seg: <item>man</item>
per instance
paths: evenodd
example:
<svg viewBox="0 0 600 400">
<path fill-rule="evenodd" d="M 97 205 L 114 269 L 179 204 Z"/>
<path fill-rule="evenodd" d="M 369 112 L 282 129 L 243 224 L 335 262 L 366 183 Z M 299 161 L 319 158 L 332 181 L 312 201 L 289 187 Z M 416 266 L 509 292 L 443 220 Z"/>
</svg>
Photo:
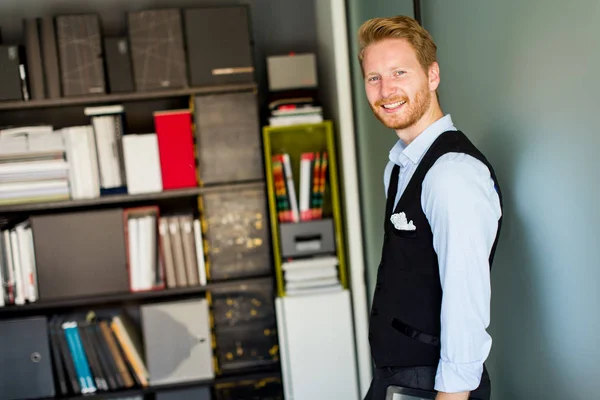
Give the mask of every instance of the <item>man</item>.
<svg viewBox="0 0 600 400">
<path fill-rule="evenodd" d="M 391 150 L 384 176 L 387 198 L 384 241 L 371 313 L 369 338 L 375 366 L 374 377 L 366 399 L 384 400 L 389 387 L 408 387 L 429 391 L 438 400 L 490 399 L 490 382 L 484 363 L 491 348 L 491 338 L 486 331 L 490 317 L 490 270 L 502 219 L 501 195 L 493 169 L 484 157 L 466 137 L 454 127 L 451 117 L 443 114 L 437 96 L 440 74 L 435 45 L 429 33 L 410 17 L 398 17 L 367 20 L 359 30 L 360 50 L 359 59 L 363 71 L 366 94 L 375 116 L 387 127 L 395 130 L 399 140 Z"/>
</svg>

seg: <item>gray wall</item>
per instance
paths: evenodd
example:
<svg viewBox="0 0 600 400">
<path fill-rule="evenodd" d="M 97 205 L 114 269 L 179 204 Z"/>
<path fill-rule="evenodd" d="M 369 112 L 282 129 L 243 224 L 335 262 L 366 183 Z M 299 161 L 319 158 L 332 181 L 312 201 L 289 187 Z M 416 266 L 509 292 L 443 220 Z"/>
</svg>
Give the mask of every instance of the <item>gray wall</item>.
<svg viewBox="0 0 600 400">
<path fill-rule="evenodd" d="M 388 152 L 398 139 L 394 131 L 386 128 L 375 118 L 366 99 L 362 74 L 357 60 L 358 50 L 357 31 L 362 23 L 371 18 L 395 15 L 406 15 L 413 16 L 413 0 L 348 0 L 348 22 L 355 115 L 356 140 L 359 172 L 361 205 L 362 209 L 363 235 L 364 240 L 369 304 L 372 298 L 381 251 L 383 231 L 383 222 L 385 207 L 385 195 L 383 183 L 383 171 L 388 160 Z"/>
<path fill-rule="evenodd" d="M 499 176 L 505 199 L 505 221 L 492 274 L 492 322 L 490 332 L 494 339 L 490 363 L 495 399 L 591 399 L 600 397 L 600 289 L 600 248 L 597 231 L 600 224 L 600 186 L 598 180 L 600 137 L 597 124 L 600 62 L 600 3 L 596 0 L 531 0 L 527 1 L 429 0 L 422 3 L 424 25 L 433 35 L 438 45 L 441 68 L 441 101 L 445 112 L 451 113 L 455 122 L 488 156 Z"/>
</svg>

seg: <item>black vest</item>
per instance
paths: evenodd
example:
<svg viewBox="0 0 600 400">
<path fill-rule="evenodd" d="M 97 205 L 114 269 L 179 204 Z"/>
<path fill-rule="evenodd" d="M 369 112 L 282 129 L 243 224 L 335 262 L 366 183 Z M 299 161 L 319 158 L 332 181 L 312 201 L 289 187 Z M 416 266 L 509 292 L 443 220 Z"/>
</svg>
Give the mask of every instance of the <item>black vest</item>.
<svg viewBox="0 0 600 400">
<path fill-rule="evenodd" d="M 440 156 L 450 152 L 465 153 L 483 162 L 489 169 L 502 203 L 502 198 L 496 177 L 492 167 L 483 156 L 461 131 L 447 131 L 440 135 L 434 142 L 424 156 L 394 210 L 394 204 L 398 186 L 399 166 L 395 165 L 390 179 L 384 225 L 385 230 L 381 262 L 378 269 L 377 279 L 370 318 L 369 339 L 376 368 L 391 367 L 433 366 L 439 364 L 440 354 L 440 316 L 442 295 L 437 256 L 433 246 L 433 237 L 431 228 L 421 206 L 422 184 L 426 174 Z M 405 211 L 407 221 L 413 221 L 416 231 L 403 231 L 395 229 L 390 219 L 391 214 Z M 490 254 L 490 267 L 493 260 L 501 224 L 500 218 L 496 239 Z"/>
</svg>

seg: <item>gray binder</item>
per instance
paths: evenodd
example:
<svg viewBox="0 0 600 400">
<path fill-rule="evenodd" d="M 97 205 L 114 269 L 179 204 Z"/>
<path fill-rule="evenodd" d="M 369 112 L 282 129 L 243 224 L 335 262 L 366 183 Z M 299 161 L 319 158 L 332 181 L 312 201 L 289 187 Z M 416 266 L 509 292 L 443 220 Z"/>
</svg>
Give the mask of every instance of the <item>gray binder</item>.
<svg viewBox="0 0 600 400">
<path fill-rule="evenodd" d="M 209 324 L 209 311 L 207 299 L 145 305 L 141 307 L 142 328 L 145 346 L 147 367 L 150 375 L 150 385 L 156 385 L 180 383 L 214 378 L 214 374 L 212 354 L 212 343 Z"/>
<path fill-rule="evenodd" d="M 186 87 L 188 85 L 187 78 L 187 68 L 180 10 L 175 8 L 160 9 L 136 11 L 127 13 L 129 40 L 135 83 L 137 91 L 147 91 L 161 89 L 170 89 Z"/>
<path fill-rule="evenodd" d="M 258 114 L 257 99 L 255 93 L 239 93 L 197 96 L 195 102 L 195 118 L 200 178 L 204 184 L 231 182 L 249 180 L 264 179 L 261 137 L 261 131 Z"/>
<path fill-rule="evenodd" d="M 98 14 L 80 14 L 76 15 L 61 15 L 56 17 L 56 28 L 62 87 L 64 97 L 71 96 L 101 94 L 106 93 L 104 64 L 102 48 L 102 40 L 101 21 Z"/>
<path fill-rule="evenodd" d="M 46 317 L 32 317 L 21 319 L 0 321 L 0 375 L 0 398 L 6 400 L 53 397 L 55 393 Z"/>
</svg>

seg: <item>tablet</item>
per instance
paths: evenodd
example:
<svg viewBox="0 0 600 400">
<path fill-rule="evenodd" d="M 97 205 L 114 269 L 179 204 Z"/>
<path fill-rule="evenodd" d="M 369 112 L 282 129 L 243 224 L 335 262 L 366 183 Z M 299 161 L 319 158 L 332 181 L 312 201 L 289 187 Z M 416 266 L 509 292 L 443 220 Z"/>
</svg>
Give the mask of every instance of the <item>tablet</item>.
<svg viewBox="0 0 600 400">
<path fill-rule="evenodd" d="M 436 392 L 430 392 L 422 390 L 401 387 L 395 386 L 388 386 L 386 394 L 386 400 L 426 400 L 435 399 Z"/>
</svg>

